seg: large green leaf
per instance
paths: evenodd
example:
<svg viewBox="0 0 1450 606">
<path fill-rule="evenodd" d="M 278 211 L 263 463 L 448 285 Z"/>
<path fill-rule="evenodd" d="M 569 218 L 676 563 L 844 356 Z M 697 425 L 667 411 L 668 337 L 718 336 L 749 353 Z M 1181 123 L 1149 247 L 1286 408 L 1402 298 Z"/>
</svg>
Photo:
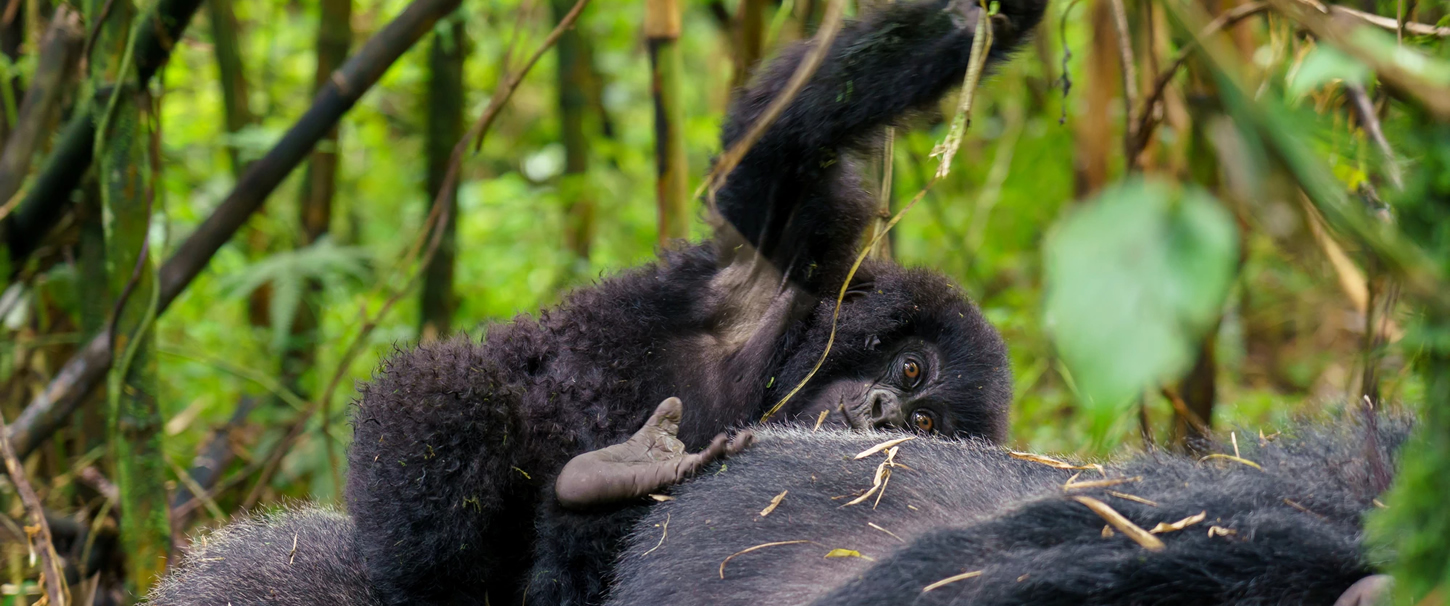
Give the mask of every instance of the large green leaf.
<svg viewBox="0 0 1450 606">
<path fill-rule="evenodd" d="M 1066 215 L 1049 236 L 1045 249 L 1046 322 L 1059 353 L 1070 370 L 1084 404 L 1099 417 L 1116 415 L 1119 407 L 1147 388 L 1183 372 L 1191 365 L 1200 338 L 1214 325 L 1234 275 L 1238 251 L 1236 226 L 1230 214 L 1209 194 L 1197 188 L 1181 188 L 1171 183 L 1131 179 L 1106 190 L 1094 200 Z"/>
</svg>

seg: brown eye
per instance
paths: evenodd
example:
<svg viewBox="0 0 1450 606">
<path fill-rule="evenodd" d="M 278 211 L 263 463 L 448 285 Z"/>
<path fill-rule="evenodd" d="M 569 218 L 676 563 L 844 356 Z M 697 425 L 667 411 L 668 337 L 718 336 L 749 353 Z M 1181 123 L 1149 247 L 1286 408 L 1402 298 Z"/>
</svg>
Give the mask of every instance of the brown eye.
<svg viewBox="0 0 1450 606">
<path fill-rule="evenodd" d="M 922 375 L 921 368 L 916 360 L 907 359 L 903 364 L 902 370 L 908 386 L 914 387 Z"/>
<path fill-rule="evenodd" d="M 912 426 L 917 430 L 926 433 L 930 433 L 934 431 L 935 427 L 935 417 L 931 412 L 919 409 L 912 413 L 910 418 Z"/>
</svg>

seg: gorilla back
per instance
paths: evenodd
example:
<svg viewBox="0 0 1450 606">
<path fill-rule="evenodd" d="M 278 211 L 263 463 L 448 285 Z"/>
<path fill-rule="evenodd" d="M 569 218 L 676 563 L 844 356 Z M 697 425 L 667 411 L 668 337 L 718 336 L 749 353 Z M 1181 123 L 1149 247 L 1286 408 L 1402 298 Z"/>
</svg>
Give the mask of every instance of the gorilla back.
<svg viewBox="0 0 1450 606">
<path fill-rule="evenodd" d="M 635 528 L 623 558 L 598 563 L 598 569 L 614 565 L 612 606 L 805 604 L 840 605 L 967 603 L 976 605 L 1081 604 L 1328 604 L 1375 570 L 1361 549 L 1360 519 L 1375 497 L 1361 428 L 1301 428 L 1293 435 L 1246 446 L 1240 455 L 1260 468 L 1227 459 L 1198 460 L 1152 452 L 1096 470 L 1066 470 L 1014 456 L 987 443 L 921 437 L 899 444 L 890 480 L 866 501 L 843 507 L 871 486 L 885 452 L 854 461 L 854 455 L 898 434 L 863 434 L 840 431 L 763 430 L 758 444 L 717 471 L 675 488 L 673 501 L 657 504 Z M 151 597 L 153 606 L 252 604 L 372 606 L 379 603 L 348 537 L 349 520 L 329 511 L 298 510 L 241 522 L 200 539 L 181 567 Z M 1097 498 L 1142 528 L 1179 521 L 1183 528 L 1157 531 L 1164 548 L 1154 552 L 1125 537 L 1074 497 Z M 1377 453 L 1390 468 L 1408 425 L 1382 422 Z M 582 587 L 612 579 L 571 579 L 585 570 L 535 570 L 532 583 Z M 779 505 L 763 517 L 762 509 L 783 492 Z M 583 594 L 563 598 L 564 603 L 585 603 Z"/>
<path fill-rule="evenodd" d="M 1329 604 L 1375 571 L 1361 549 L 1361 515 L 1372 506 L 1379 483 L 1366 461 L 1366 444 L 1380 444 L 1382 461 L 1393 468 L 1393 453 L 1407 432 L 1407 423 L 1385 421 L 1378 440 L 1370 442 L 1359 428 L 1299 428 L 1297 435 L 1246 446 L 1240 462 L 1222 457 L 1199 460 L 1153 452 L 1095 469 L 1059 469 L 1040 459 L 1022 458 L 982 442 L 917 439 L 900 444 L 889 479 L 869 499 L 843 507 L 870 489 L 885 453 L 854 461 L 853 456 L 893 436 L 792 430 L 763 430 L 754 449 L 731 461 L 725 471 L 682 485 L 639 524 L 617 568 L 610 605 L 751 606 L 764 603 L 863 606 L 886 604 L 1058 605 L 1163 604 Z M 1105 504 L 1157 538 L 1162 548 L 1148 548 L 1130 539 L 1081 500 L 1082 496 Z M 783 492 L 781 503 L 763 517 L 762 510 Z"/>
</svg>

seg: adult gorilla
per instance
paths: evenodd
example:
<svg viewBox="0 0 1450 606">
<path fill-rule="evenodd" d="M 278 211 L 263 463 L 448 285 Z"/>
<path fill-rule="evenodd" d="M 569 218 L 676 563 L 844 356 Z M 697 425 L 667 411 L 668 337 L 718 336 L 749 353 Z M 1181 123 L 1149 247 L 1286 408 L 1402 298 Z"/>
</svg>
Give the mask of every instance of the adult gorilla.
<svg viewBox="0 0 1450 606">
<path fill-rule="evenodd" d="M 774 428 L 760 431 L 758 444 L 710 473 L 672 489 L 674 500 L 654 505 L 634 530 L 623 558 L 567 569 L 550 566 L 579 554 L 541 552 L 530 583 L 550 588 L 555 604 L 588 604 L 595 568 L 616 566 L 608 603 L 613 606 L 807 604 L 861 606 L 887 604 L 1057 605 L 1160 604 L 1214 605 L 1370 603 L 1387 588 L 1361 546 L 1361 516 L 1375 505 L 1377 465 L 1392 469 L 1408 424 L 1383 421 L 1376 441 L 1358 427 L 1303 428 L 1272 440 L 1242 439 L 1240 456 L 1197 459 L 1157 452 L 1083 471 L 1055 468 L 1045 459 L 1021 458 L 983 441 L 919 437 L 858 460 L 853 456 L 899 434 Z M 344 514 L 307 508 L 237 522 L 194 543 L 182 565 L 151 597 L 154 605 L 248 604 L 377 606 L 382 602 L 352 541 L 353 525 Z M 1088 504 L 1105 505 L 1152 538 L 1134 540 Z M 868 491 L 889 456 L 891 474 L 869 498 L 847 506 Z"/>
</svg>

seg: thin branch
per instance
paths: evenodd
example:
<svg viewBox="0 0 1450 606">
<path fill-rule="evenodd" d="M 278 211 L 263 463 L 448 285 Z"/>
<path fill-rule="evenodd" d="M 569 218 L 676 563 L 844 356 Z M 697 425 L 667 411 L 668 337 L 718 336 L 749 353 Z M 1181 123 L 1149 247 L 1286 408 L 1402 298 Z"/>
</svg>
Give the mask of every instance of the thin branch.
<svg viewBox="0 0 1450 606">
<path fill-rule="evenodd" d="M 0 204 L 6 204 L 18 192 L 30 167 L 37 146 L 45 139 L 43 133 L 50 128 L 61 108 L 61 101 L 73 73 L 82 30 L 80 14 L 63 4 L 58 6 L 49 26 L 41 41 L 38 61 L 27 92 L 17 115 L 16 129 L 5 142 L 3 156 L 0 156 Z"/>
<path fill-rule="evenodd" d="M 6 427 L 3 417 L 0 417 L 0 455 L 3 455 L 5 466 L 12 483 L 20 497 L 33 526 L 37 529 L 34 536 L 34 548 L 39 554 L 44 572 L 43 586 L 51 604 L 61 606 L 68 604 L 68 592 L 59 557 L 54 547 L 50 527 L 45 516 L 41 501 L 30 483 L 23 467 L 10 441 L 5 437 Z"/>
<path fill-rule="evenodd" d="M 1126 113 L 1125 121 L 1124 144 L 1125 159 L 1130 170 L 1138 169 L 1137 159 L 1139 149 L 1137 130 L 1139 125 L 1136 115 L 1138 108 L 1137 100 L 1138 96 L 1137 85 L 1138 79 L 1135 60 L 1124 0 L 1110 0 L 1118 36 L 1119 56 Z"/>
<path fill-rule="evenodd" d="M 1349 83 L 1344 88 L 1352 103 L 1353 108 L 1366 132 L 1379 150 L 1383 158 L 1383 168 L 1385 176 L 1396 190 L 1404 189 L 1403 175 L 1395 153 L 1384 133 L 1376 111 L 1363 85 L 1359 84 Z"/>
<path fill-rule="evenodd" d="M 164 311 L 209 262 L 211 258 L 247 220 L 315 145 L 380 77 L 393 62 L 432 29 L 433 23 L 456 8 L 461 0 L 415 0 L 403 12 L 360 48 L 329 80 L 316 97 L 312 106 L 264 157 L 251 165 L 232 192 L 158 270 L 160 288 L 157 314 Z M 103 331 L 65 364 L 46 389 L 34 398 L 11 427 L 9 435 L 18 454 L 27 454 L 77 408 L 83 399 L 104 377 L 112 361 L 111 352 Z M 87 164 L 94 130 L 85 144 Z M 189 0 L 163 0 L 164 5 Z"/>
<path fill-rule="evenodd" d="M 1335 13 L 1340 13 L 1357 18 L 1373 26 L 1392 31 L 1400 31 L 1400 22 L 1396 19 L 1385 17 L 1339 5 L 1329 5 L 1329 10 Z M 1415 35 L 1441 37 L 1450 37 L 1450 27 L 1433 25 L 1408 21 L 1409 16 L 1405 15 L 1405 20 L 1403 24 L 1403 31 Z"/>
<path fill-rule="evenodd" d="M 1139 123 L 1133 128 L 1137 138 L 1133 144 L 1133 149 L 1143 149 L 1158 123 L 1156 107 L 1162 99 L 1168 85 L 1199 45 L 1199 41 L 1215 34 L 1243 20 L 1268 10 L 1269 6 L 1266 2 L 1254 1 L 1239 5 L 1221 14 L 1212 21 L 1191 41 L 1186 44 L 1175 56 L 1168 66 L 1160 72 L 1155 80 L 1153 88 L 1136 113 Z"/>
<path fill-rule="evenodd" d="M 286 435 L 273 447 L 258 477 L 243 502 L 243 509 L 255 505 L 287 451 L 302 433 L 311 417 L 321 409 L 325 428 L 328 417 L 328 404 L 355 357 L 361 352 L 367 337 L 390 310 L 414 285 L 438 249 L 444 232 L 442 228 L 448 220 L 449 205 L 441 203 L 455 192 L 463 159 L 471 143 L 480 146 L 496 118 L 519 84 L 546 51 L 552 48 L 564 31 L 571 27 L 590 0 L 579 0 L 559 22 L 525 64 L 518 70 L 507 75 L 480 116 L 454 148 L 446 174 L 424 227 L 399 266 L 409 266 L 426 241 L 426 250 L 417 265 L 419 270 L 410 275 L 406 283 L 389 297 L 375 315 L 367 319 L 340 359 L 329 383 L 318 399 L 294 420 Z"/>
</svg>

